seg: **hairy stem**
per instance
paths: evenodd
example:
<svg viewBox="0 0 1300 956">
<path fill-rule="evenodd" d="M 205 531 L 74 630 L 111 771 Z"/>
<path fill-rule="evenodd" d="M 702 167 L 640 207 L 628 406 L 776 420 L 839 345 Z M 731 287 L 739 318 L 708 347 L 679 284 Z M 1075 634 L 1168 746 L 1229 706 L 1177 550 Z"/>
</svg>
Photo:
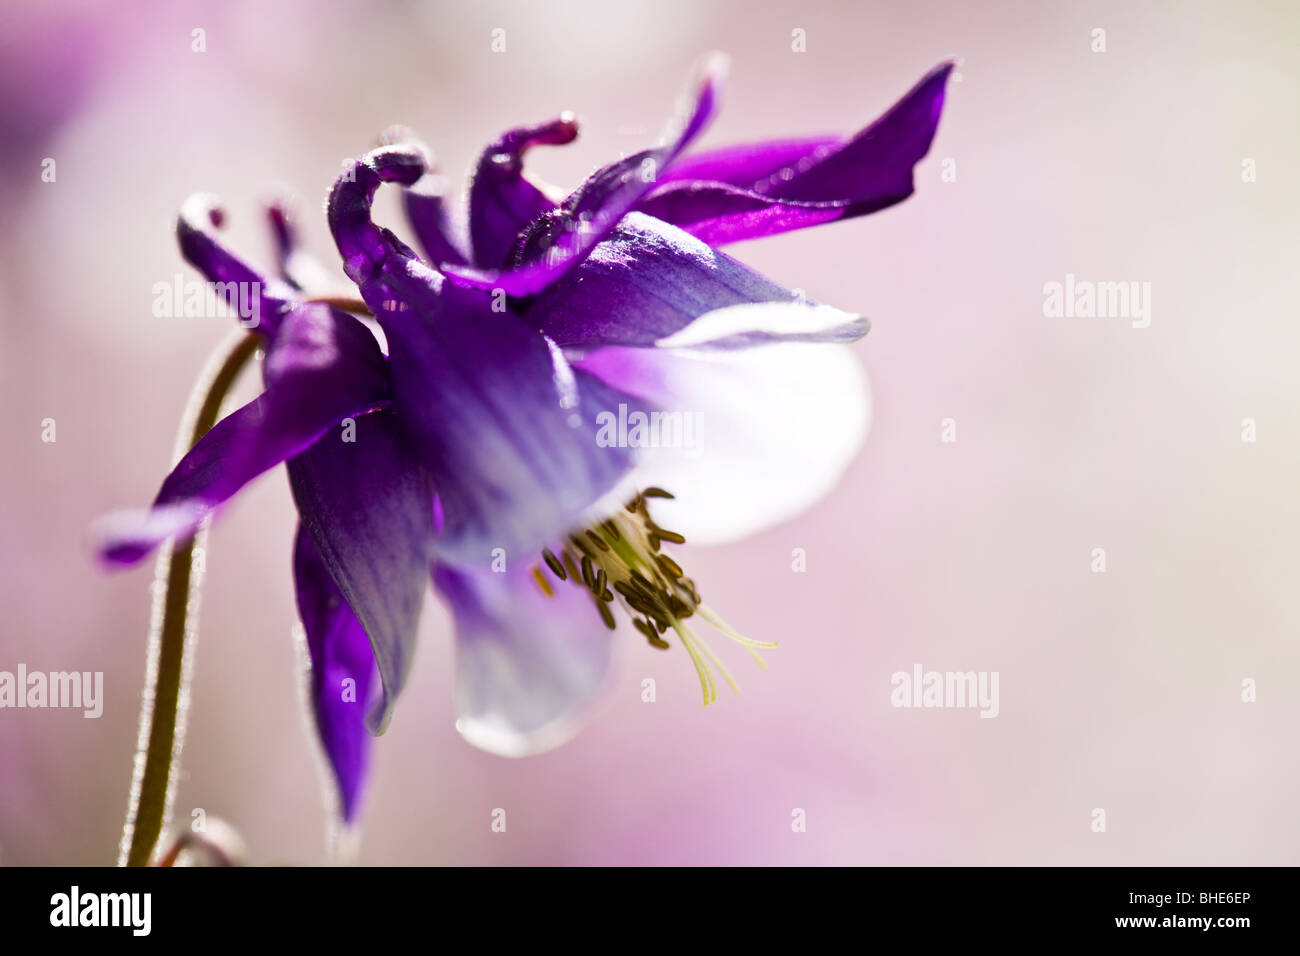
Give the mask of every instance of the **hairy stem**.
<svg viewBox="0 0 1300 956">
<path fill-rule="evenodd" d="M 191 539 L 172 541 L 161 550 L 156 564 L 146 678 L 127 817 L 119 851 L 119 866 L 148 866 L 170 814 L 183 740 L 190 671 L 204 563 L 202 544 L 206 536 L 206 523 Z M 231 334 L 213 354 L 195 387 L 181 422 L 174 458 L 178 460 L 217 423 L 223 403 L 234 383 L 260 344 L 259 336 L 241 330 Z"/>
</svg>

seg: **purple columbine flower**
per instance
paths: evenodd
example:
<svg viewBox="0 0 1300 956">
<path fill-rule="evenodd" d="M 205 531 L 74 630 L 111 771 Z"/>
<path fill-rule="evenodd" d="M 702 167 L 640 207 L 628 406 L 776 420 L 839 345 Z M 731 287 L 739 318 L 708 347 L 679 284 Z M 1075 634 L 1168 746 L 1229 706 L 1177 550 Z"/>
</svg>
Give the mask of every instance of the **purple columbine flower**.
<svg viewBox="0 0 1300 956">
<path fill-rule="evenodd" d="M 861 443 L 870 417 L 863 375 L 844 344 L 866 333 L 866 319 L 811 302 L 716 250 L 719 245 L 873 212 L 905 199 L 937 127 L 951 64 L 937 66 L 879 120 L 853 136 L 785 139 L 682 156 L 713 115 L 721 78 L 717 59 L 709 62 L 661 144 L 602 167 L 564 199 L 524 175 L 523 156 L 533 146 L 569 143 L 578 133 L 572 115 L 508 132 L 482 152 L 469 187 L 466 221 L 458 219 L 423 148 L 398 134 L 354 164 L 330 191 L 327 216 L 344 268 L 382 330 L 386 353 L 369 326 L 317 295 L 323 271 L 302 253 L 284 210 L 273 210 L 281 277 L 267 277 L 225 250 L 211 230 L 221 219 L 210 199 L 193 198 L 180 215 L 183 255 L 212 282 L 256 284 L 266 348 L 265 393 L 221 422 L 173 469 L 149 511 L 113 517 L 102 553 L 114 563 L 133 563 L 169 537 L 188 534 L 253 477 L 285 460 L 301 521 L 293 559 L 298 603 L 311 655 L 314 716 L 349 822 L 356 814 L 365 774 L 367 734 L 383 732 L 408 671 L 427 578 L 453 611 L 457 636 L 456 725 L 467 741 L 510 757 L 537 752 L 566 740 L 605 678 L 616 621 L 623 616 L 656 648 L 680 642 L 698 672 L 705 703 L 717 697 L 713 669 L 735 684 L 696 626 L 702 620 L 751 651 L 773 645 L 744 638 L 702 601 L 699 588 L 664 547 L 684 541 L 673 526 L 709 543 L 732 539 L 793 516 L 831 488 Z M 422 257 L 370 217 L 373 197 L 383 183 L 399 184 Z M 626 421 L 674 423 L 696 415 L 705 431 L 699 448 L 628 439 Z"/>
</svg>

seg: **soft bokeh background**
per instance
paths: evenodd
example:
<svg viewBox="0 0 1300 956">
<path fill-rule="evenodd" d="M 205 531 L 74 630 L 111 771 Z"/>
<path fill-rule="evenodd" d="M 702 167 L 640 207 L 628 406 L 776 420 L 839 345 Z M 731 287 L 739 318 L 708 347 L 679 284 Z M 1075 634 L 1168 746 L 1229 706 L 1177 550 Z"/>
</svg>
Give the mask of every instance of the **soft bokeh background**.
<svg viewBox="0 0 1300 956">
<path fill-rule="evenodd" d="M 0 15 L 2 400 L 0 669 L 103 670 L 107 706 L 97 722 L 68 711 L 0 711 L 0 863 L 106 863 L 114 860 L 136 734 L 152 568 L 106 576 L 90 560 L 88 526 L 102 512 L 147 501 L 164 471 L 187 388 L 224 330 L 215 320 L 153 319 L 152 284 L 184 273 L 171 231 L 178 203 L 199 188 L 226 198 L 234 244 L 254 258 L 269 253 L 257 201 L 279 183 L 314 213 L 339 165 L 395 121 L 419 130 L 454 176 L 505 126 L 575 108 L 585 122 L 578 144 L 532 154 L 532 169 L 563 185 L 656 133 L 697 55 L 718 47 L 734 57 L 724 110 L 705 143 L 858 128 L 947 55 L 964 58 L 915 198 L 880 215 L 732 248 L 732 254 L 819 299 L 872 316 L 875 328 L 855 349 L 871 377 L 877 413 L 870 441 L 835 493 L 808 514 L 741 545 L 685 555 L 711 602 L 750 635 L 782 642 L 762 675 L 733 646 L 721 647 L 745 687 L 704 711 L 685 655 L 653 652 L 623 628 L 613 685 L 583 735 L 551 755 L 512 763 L 471 750 L 452 729 L 449 619 L 430 602 L 411 683 L 376 754 L 362 863 L 1297 864 L 1299 559 L 1300 374 L 1297 8 L 1291 3 L 788 2 L 340 3 L 87 3 L 7 0 Z M 299 703 L 289 558 L 293 513 L 282 469 L 241 496 L 213 530 L 178 819 L 197 807 L 236 825 L 258 861 L 325 861 L 318 761 Z M 1000 672 L 1001 716 L 891 708 L 889 677 L 912 667 Z M 1152 283 L 1153 323 L 1043 317 L 1043 285 L 1066 276 Z M 321 217 L 309 215 L 308 239 L 320 255 L 333 252 Z M 808 573 L 791 573 L 791 549 L 807 550 Z M 657 679 L 658 702 L 641 703 L 642 678 Z M 507 833 L 490 832 L 492 809 L 507 809 Z M 1107 833 L 1090 832 L 1092 808 L 1106 809 Z M 57 443 L 41 443 L 42 419 L 57 420 Z M 1093 548 L 1106 548 L 1107 573 L 1091 573 Z M 57 182 L 40 181 L 42 158 L 57 160 Z M 507 52 L 489 50 L 494 27 L 506 29 Z M 942 419 L 955 419 L 958 441 L 940 442 Z M 1258 702 L 1240 701 L 1245 678 L 1258 681 Z M 190 52 L 193 28 L 206 30 L 206 53 Z M 956 160 L 957 182 L 941 182 L 942 159 Z M 1241 441 L 1243 418 L 1256 420 L 1258 442 Z M 793 809 L 807 811 L 807 833 L 791 831 Z M 794 29 L 806 30 L 807 53 L 791 52 Z M 1256 160 L 1258 181 L 1242 182 L 1244 158 Z M 1091 52 L 1096 27 L 1106 29 L 1106 53 Z"/>
</svg>

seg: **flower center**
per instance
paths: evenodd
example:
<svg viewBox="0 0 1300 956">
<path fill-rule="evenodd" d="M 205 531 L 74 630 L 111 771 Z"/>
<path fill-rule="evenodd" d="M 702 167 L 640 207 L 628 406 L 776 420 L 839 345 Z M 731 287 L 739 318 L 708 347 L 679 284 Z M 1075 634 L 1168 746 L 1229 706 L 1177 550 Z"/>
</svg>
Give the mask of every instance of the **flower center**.
<svg viewBox="0 0 1300 956">
<path fill-rule="evenodd" d="M 702 601 L 694 581 L 686 576 L 679 564 L 661 550 L 663 543 L 684 544 L 684 536 L 658 526 L 649 515 L 648 499 L 674 497 L 662 489 L 650 487 L 641 492 L 616 515 L 569 537 L 557 554 L 546 548 L 542 552 L 544 565 L 554 577 L 587 590 L 605 625 L 612 630 L 617 627 L 612 607 L 616 602 L 651 645 L 664 650 L 670 646 L 664 635 L 671 629 L 681 641 L 697 671 L 706 705 L 717 699 L 716 687 L 709 663 L 715 665 L 734 690 L 740 689 L 725 666 L 686 621 L 696 615 L 748 650 L 762 668 L 765 662 L 755 649 L 778 645 L 750 640 L 730 627 Z M 555 595 L 550 581 L 541 564 L 533 566 L 533 576 L 540 590 L 548 597 Z"/>
</svg>

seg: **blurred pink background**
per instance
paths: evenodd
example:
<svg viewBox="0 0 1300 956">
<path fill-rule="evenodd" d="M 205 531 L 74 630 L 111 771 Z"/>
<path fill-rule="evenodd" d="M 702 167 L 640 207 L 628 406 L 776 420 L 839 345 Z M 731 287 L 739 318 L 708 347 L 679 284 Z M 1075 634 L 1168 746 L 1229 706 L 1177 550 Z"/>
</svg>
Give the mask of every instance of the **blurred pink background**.
<svg viewBox="0 0 1300 956">
<path fill-rule="evenodd" d="M 375 757 L 360 862 L 405 864 L 1297 864 L 1300 711 L 1297 480 L 1300 476 L 1300 237 L 1298 9 L 1289 3 L 606 3 L 124 3 L 18 1 L 1 12 L 0 102 L 6 117 L 0 234 L 3 554 L 0 669 L 104 671 L 106 706 L 99 721 L 72 711 L 0 710 L 0 864 L 113 863 L 125 808 L 143 674 L 152 566 L 106 575 L 91 561 L 88 527 L 104 511 L 146 503 L 164 474 L 187 389 L 226 327 L 216 320 L 153 318 L 152 284 L 184 274 L 171 229 L 180 201 L 197 189 L 224 197 L 235 247 L 269 263 L 259 200 L 278 184 L 302 198 L 312 250 L 334 254 L 318 206 L 343 159 L 360 154 L 389 123 L 414 127 L 455 177 L 502 128 L 575 109 L 585 124 L 578 143 L 529 156 L 541 177 L 569 187 L 597 164 L 652 140 L 699 54 L 721 48 L 734 59 L 723 110 L 704 144 L 860 128 L 945 56 L 963 58 L 914 198 L 879 215 L 728 249 L 778 280 L 874 320 L 873 332 L 854 348 L 873 381 L 874 432 L 838 489 L 810 513 L 736 547 L 683 552 L 711 603 L 751 637 L 781 641 L 762 674 L 734 647 L 715 642 L 744 687 L 705 710 L 685 654 L 654 652 L 623 626 L 612 687 L 577 740 L 546 756 L 511 762 L 473 751 L 452 729 L 449 618 L 430 600 L 411 681 Z M 236 826 L 258 863 L 326 860 L 318 757 L 299 699 L 289 555 L 294 516 L 283 471 L 277 468 L 231 506 L 213 529 L 177 822 L 197 807 Z M 1000 715 L 890 707 L 890 674 L 924 668 L 1000 673 Z M 1152 321 L 1044 318 L 1043 284 L 1066 277 L 1152 283 Z M 808 573 L 791 573 L 791 549 L 806 549 Z M 656 678 L 658 702 L 641 703 L 643 678 Z M 57 182 L 41 182 L 42 158 L 57 160 Z M 393 196 L 382 197 L 380 218 L 399 223 Z M 41 442 L 42 419 L 57 420 L 57 442 Z M 957 442 L 940 442 L 942 419 L 956 420 Z M 507 833 L 491 832 L 493 809 L 507 810 Z M 192 29 L 206 30 L 206 53 L 191 53 Z M 807 53 L 791 52 L 792 30 L 806 30 Z M 1241 701 L 1242 680 L 1257 681 L 1258 701 Z M 1107 832 L 1091 831 L 1093 808 L 1106 810 Z M 1106 548 L 1107 572 L 1090 570 L 1096 547 Z M 1241 441 L 1244 418 L 1256 420 L 1257 442 Z M 943 159 L 955 159 L 956 182 L 941 181 Z M 1106 52 L 1092 52 L 1094 28 L 1106 30 Z M 1245 158 L 1256 160 L 1257 182 L 1242 182 Z M 508 50 L 490 52 L 499 26 Z"/>
</svg>

